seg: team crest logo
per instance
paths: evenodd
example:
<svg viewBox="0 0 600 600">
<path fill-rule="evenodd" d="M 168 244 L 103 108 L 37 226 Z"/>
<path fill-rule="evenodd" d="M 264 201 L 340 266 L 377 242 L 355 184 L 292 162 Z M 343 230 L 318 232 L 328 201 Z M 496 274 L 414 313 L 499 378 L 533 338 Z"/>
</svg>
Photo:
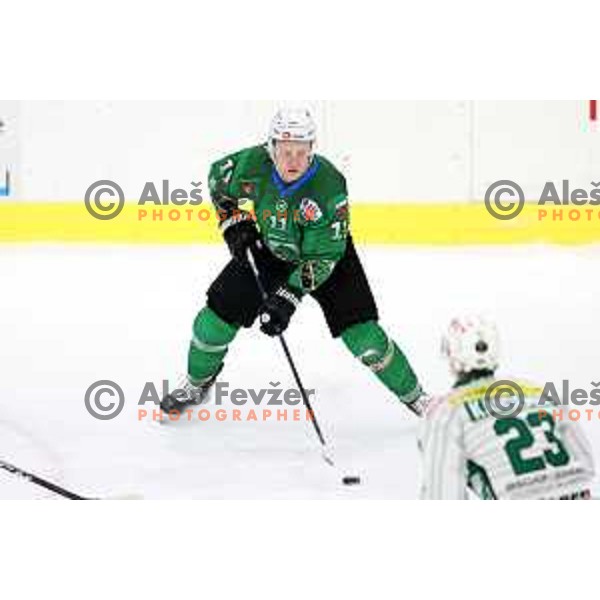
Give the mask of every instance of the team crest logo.
<svg viewBox="0 0 600 600">
<path fill-rule="evenodd" d="M 305 222 L 316 222 L 322 218 L 323 214 L 321 210 L 316 201 L 309 198 L 303 198 L 300 204 L 300 212 Z"/>
<path fill-rule="evenodd" d="M 287 211 L 288 207 L 287 201 L 283 199 L 279 199 L 276 203 L 275 207 L 278 214 L 279 213 L 284 213 Z"/>
</svg>

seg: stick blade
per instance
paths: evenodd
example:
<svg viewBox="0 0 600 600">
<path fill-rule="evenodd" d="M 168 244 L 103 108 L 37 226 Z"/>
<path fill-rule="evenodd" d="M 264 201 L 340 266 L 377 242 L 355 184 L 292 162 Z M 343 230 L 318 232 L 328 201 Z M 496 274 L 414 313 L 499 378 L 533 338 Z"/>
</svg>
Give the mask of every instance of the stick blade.
<svg viewBox="0 0 600 600">
<path fill-rule="evenodd" d="M 335 467 L 335 465 L 332 454 L 329 450 L 328 448 L 323 448 L 321 454 L 322 457 L 324 461 L 328 464 L 333 467 Z"/>
</svg>

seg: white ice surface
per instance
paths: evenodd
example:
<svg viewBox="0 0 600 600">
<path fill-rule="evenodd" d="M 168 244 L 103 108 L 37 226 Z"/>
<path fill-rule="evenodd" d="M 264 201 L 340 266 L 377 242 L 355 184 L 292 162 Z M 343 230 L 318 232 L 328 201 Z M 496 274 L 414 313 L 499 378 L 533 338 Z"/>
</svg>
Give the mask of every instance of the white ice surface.
<svg viewBox="0 0 600 600">
<path fill-rule="evenodd" d="M 121 492 L 138 492 L 149 498 L 415 498 L 418 484 L 418 456 L 415 444 L 415 418 L 329 334 L 317 304 L 306 299 L 286 335 L 306 386 L 317 390 L 313 406 L 338 463 L 337 471 L 322 461 L 310 424 L 301 422 L 195 422 L 163 426 L 137 420 L 137 401 L 145 382 L 172 378 L 184 370 L 192 320 L 203 303 L 205 290 L 227 259 L 225 248 L 209 246 L 185 247 L 0 246 L 0 358 L 0 457 L 85 494 L 101 496 Z M 438 358 L 439 336 L 450 317 L 467 312 L 485 313 L 496 319 L 503 337 L 504 371 L 543 381 L 570 378 L 573 384 L 590 390 L 590 382 L 600 380 L 598 304 L 600 249 L 532 246 L 454 249 L 366 248 L 359 249 L 380 307 L 381 321 L 409 356 L 428 391 L 443 392 L 450 383 L 444 363 Z M 272 381 L 291 387 L 292 379 L 278 344 L 255 330 L 244 330 L 231 348 L 223 376 L 233 388 L 269 388 Z M 95 421 L 84 408 L 84 392 L 91 383 L 101 379 L 116 380 L 125 391 L 127 399 L 124 411 L 112 421 Z M 0 498 L 54 497 L 0 470 Z M 600 421 L 584 424 L 600 460 Z M 362 475 L 363 485 L 351 488 L 342 486 L 339 479 L 346 473 Z"/>
</svg>

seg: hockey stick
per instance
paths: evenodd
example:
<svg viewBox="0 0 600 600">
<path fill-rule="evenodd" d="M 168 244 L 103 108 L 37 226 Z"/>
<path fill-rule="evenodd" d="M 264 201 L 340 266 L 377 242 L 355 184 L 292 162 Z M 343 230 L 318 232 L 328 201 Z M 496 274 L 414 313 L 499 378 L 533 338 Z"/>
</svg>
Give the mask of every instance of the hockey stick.
<svg viewBox="0 0 600 600">
<path fill-rule="evenodd" d="M 329 454 L 327 445 L 309 400 L 308 396 L 300 378 L 286 341 L 282 333 L 276 335 L 279 339 L 299 390 L 305 407 L 311 416 L 311 420 L 323 450 L 322 455 L 325 461 L 331 466 L 335 466 L 333 460 Z M 250 249 L 247 250 L 247 260 L 252 270 L 259 290 L 263 300 L 267 299 L 268 295 L 261 281 L 258 269 L 255 262 L 254 257 Z"/>
<path fill-rule="evenodd" d="M 56 494 L 71 500 L 92 500 L 95 499 L 81 496 L 33 474 L 4 461 L 0 460 L 0 468 L 29 482 L 44 488 Z"/>
<path fill-rule="evenodd" d="M 0 469 L 4 470 L 28 482 L 46 489 L 54 493 L 70 500 L 135 500 L 144 498 L 140 494 L 132 493 L 113 495 L 102 498 L 88 497 L 82 496 L 59 486 L 32 473 L 28 472 L 5 461 L 0 460 Z"/>
</svg>

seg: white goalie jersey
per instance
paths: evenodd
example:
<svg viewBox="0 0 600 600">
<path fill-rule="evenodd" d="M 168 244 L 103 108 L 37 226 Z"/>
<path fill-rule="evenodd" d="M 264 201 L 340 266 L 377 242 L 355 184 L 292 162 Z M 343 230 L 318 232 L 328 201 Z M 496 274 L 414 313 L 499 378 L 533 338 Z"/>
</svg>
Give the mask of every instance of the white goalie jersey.
<svg viewBox="0 0 600 600">
<path fill-rule="evenodd" d="M 420 444 L 423 455 L 421 499 L 467 499 L 469 490 L 482 499 L 572 499 L 589 497 L 590 484 L 594 476 L 594 467 L 591 449 L 581 428 L 576 422 L 554 418 L 552 408 L 541 409 L 538 403 L 540 389 L 518 381 L 525 394 L 525 402 L 522 410 L 516 416 L 499 418 L 490 413 L 489 402 L 484 401 L 486 392 L 495 379 L 489 378 L 476 380 L 432 401 L 427 410 L 422 425 Z"/>
</svg>

